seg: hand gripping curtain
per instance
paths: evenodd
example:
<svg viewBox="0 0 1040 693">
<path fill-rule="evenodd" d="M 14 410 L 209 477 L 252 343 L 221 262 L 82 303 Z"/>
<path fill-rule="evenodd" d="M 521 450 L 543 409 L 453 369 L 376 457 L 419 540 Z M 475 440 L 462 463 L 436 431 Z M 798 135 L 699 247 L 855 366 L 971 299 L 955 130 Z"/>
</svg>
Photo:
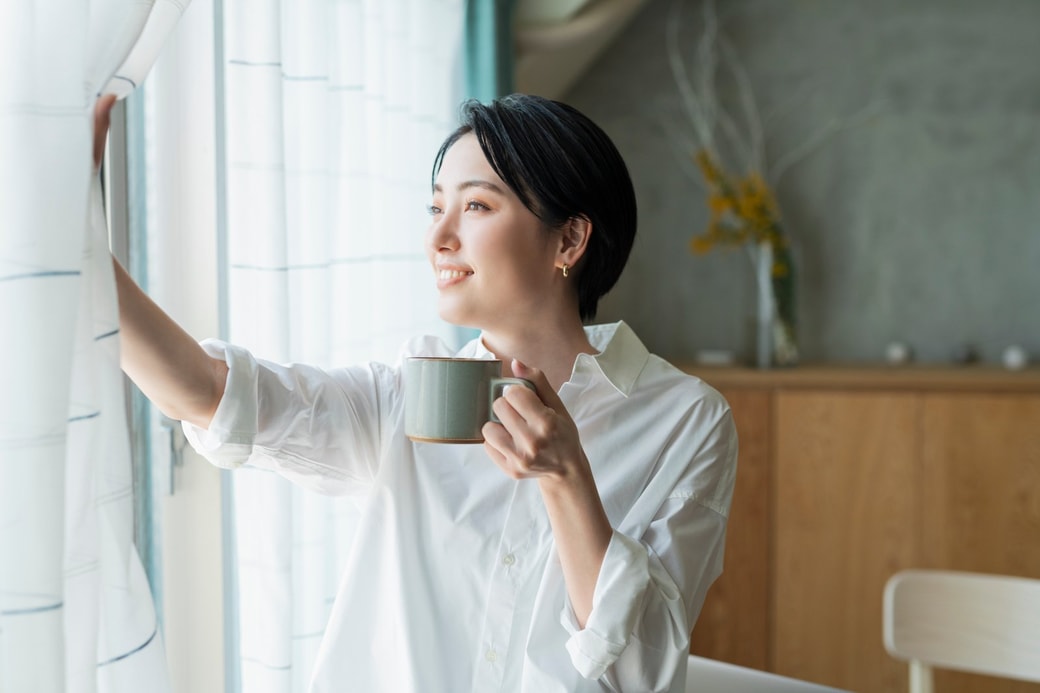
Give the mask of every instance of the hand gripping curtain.
<svg viewBox="0 0 1040 693">
<path fill-rule="evenodd" d="M 133 542 L 132 485 L 123 380 L 119 365 L 117 301 L 98 176 L 92 173 L 92 129 L 94 102 L 100 93 L 127 94 L 143 78 L 188 0 L 34 0 L 0 5 L 0 331 L 0 553 L 0 693 L 117 693 L 169 691 L 165 659 L 149 588 Z"/>
<path fill-rule="evenodd" d="M 461 0 L 226 0 L 224 4 L 227 215 L 230 339 L 271 360 L 337 366 L 377 359 L 393 363 L 404 340 L 419 333 L 452 335 L 437 317 L 435 287 L 423 248 L 433 155 L 456 123 L 460 86 Z M 233 473 L 240 627 L 240 665 L 243 690 L 249 693 L 285 693 L 305 691 L 350 543 L 354 513 L 351 499 L 331 499 L 293 487 L 272 474 L 246 468 Z"/>
</svg>

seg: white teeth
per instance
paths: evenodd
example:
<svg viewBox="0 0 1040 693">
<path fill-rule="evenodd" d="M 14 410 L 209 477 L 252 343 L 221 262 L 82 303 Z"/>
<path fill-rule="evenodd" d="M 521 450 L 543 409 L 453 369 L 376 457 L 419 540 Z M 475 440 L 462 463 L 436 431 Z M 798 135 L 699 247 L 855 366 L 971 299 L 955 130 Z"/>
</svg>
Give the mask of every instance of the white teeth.
<svg viewBox="0 0 1040 693">
<path fill-rule="evenodd" d="M 472 274 L 472 272 L 448 270 L 439 270 L 438 275 L 439 279 L 444 280 L 455 279 L 467 276 Z"/>
</svg>

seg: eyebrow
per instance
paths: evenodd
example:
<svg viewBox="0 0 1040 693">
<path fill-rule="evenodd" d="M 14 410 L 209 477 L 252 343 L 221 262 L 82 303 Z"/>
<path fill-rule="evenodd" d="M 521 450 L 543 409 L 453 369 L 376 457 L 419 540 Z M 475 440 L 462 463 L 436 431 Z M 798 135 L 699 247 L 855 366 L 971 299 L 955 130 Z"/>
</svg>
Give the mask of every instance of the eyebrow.
<svg viewBox="0 0 1040 693">
<path fill-rule="evenodd" d="M 505 191 L 499 186 L 492 182 L 481 179 L 473 179 L 464 181 L 457 186 L 457 191 L 462 191 L 471 188 L 480 188 L 501 194 L 505 194 Z M 435 183 L 433 189 L 438 192 L 443 191 L 443 188 L 440 183 Z"/>
</svg>

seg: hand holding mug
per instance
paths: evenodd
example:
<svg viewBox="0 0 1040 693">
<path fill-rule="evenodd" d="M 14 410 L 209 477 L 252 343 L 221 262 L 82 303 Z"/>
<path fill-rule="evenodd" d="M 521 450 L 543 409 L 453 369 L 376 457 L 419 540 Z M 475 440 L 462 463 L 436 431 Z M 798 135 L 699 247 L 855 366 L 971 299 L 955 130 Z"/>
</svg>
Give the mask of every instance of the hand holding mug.
<svg viewBox="0 0 1040 693">
<path fill-rule="evenodd" d="M 484 426 L 485 448 L 493 460 L 512 478 L 564 478 L 589 472 L 588 462 L 581 445 L 577 427 L 563 403 L 542 372 L 514 360 L 512 366 L 515 375 L 533 383 L 534 389 L 510 388 L 506 394 L 494 402 L 494 411 L 501 423 L 489 423 Z"/>
</svg>

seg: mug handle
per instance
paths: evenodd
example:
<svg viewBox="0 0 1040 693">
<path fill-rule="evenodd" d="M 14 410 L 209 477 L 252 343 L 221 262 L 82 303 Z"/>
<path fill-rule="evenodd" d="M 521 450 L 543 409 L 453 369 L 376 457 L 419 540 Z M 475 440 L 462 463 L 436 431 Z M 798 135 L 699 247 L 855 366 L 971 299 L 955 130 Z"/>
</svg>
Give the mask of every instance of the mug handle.
<svg viewBox="0 0 1040 693">
<path fill-rule="evenodd" d="M 492 407 L 494 400 L 501 396 L 502 392 L 507 386 L 514 385 L 521 385 L 526 387 L 533 392 L 537 392 L 535 386 L 531 381 L 521 378 L 505 377 L 494 377 L 490 381 L 489 413 L 490 421 L 498 423 L 502 423 L 495 414 Z"/>
</svg>

